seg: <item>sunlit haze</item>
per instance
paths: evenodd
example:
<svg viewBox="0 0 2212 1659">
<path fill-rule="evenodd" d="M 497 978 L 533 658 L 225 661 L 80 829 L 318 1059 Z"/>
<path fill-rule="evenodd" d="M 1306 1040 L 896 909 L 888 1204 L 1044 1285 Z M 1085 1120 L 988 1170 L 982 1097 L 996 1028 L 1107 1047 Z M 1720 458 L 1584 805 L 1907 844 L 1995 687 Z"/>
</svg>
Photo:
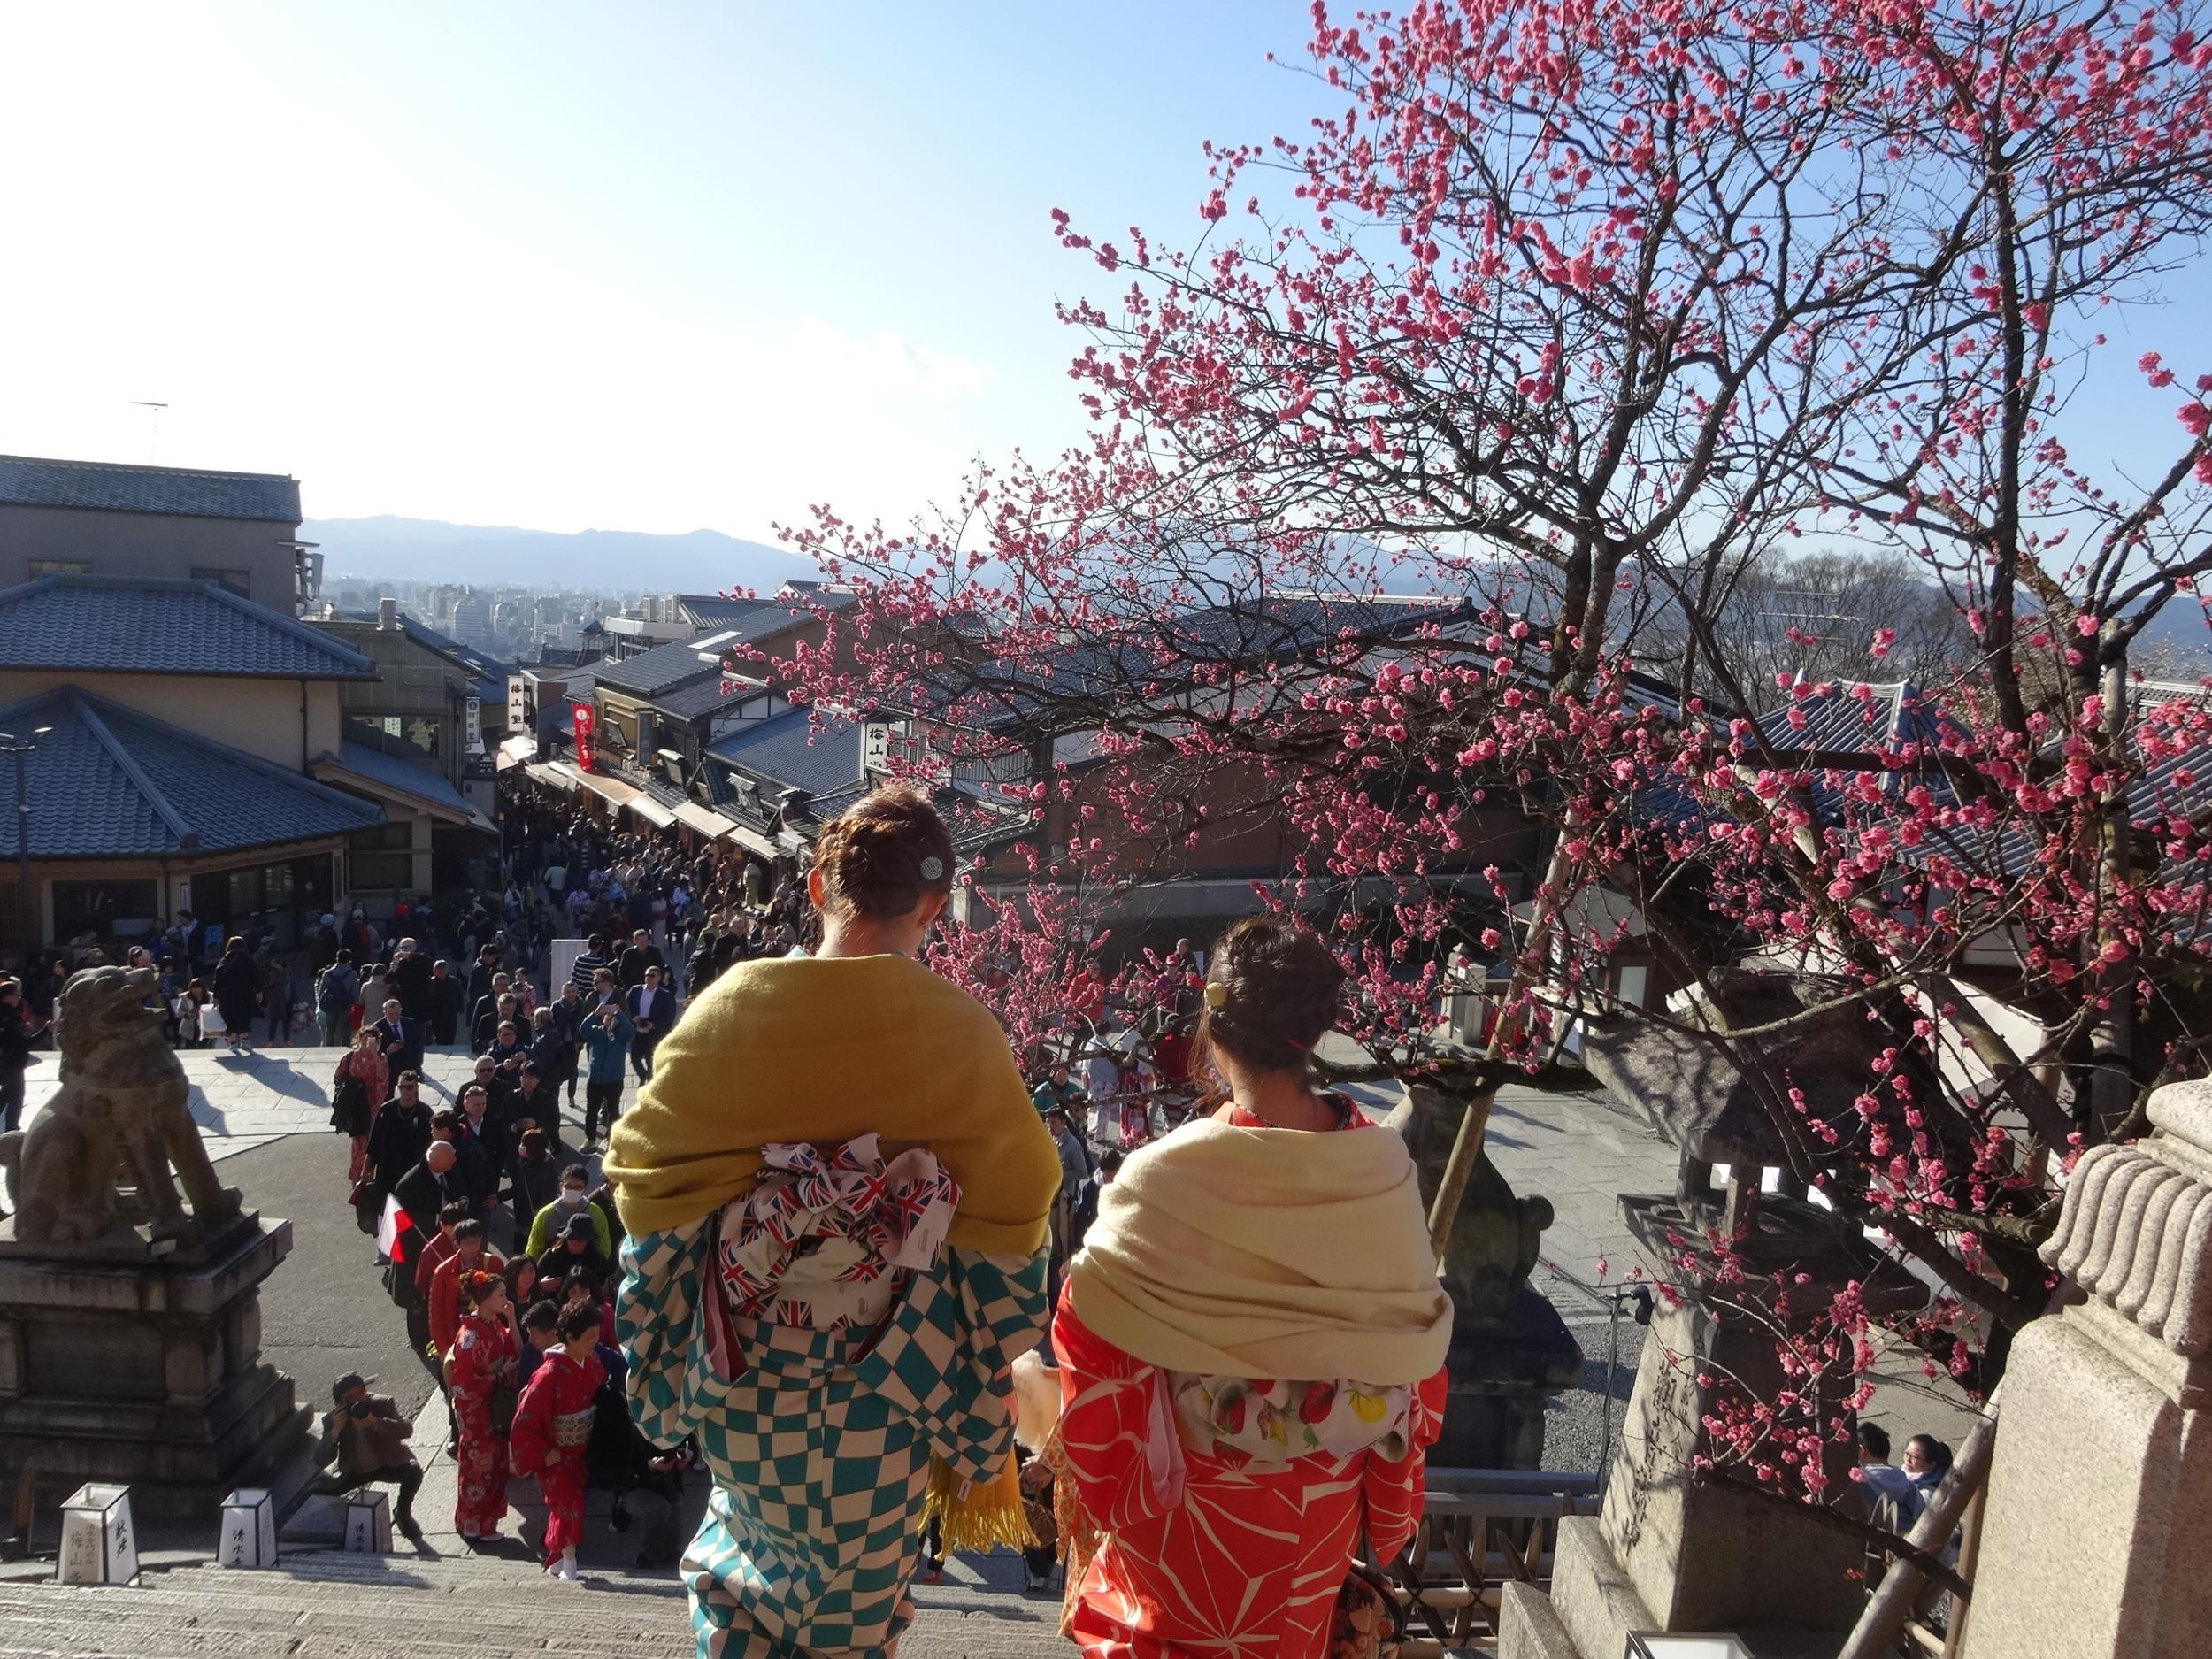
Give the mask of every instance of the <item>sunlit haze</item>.
<svg viewBox="0 0 2212 1659">
<path fill-rule="evenodd" d="M 10 327 L 0 363 L 0 451 L 142 462 L 158 400 L 161 463 L 296 473 L 311 518 L 387 513 L 556 529 L 717 530 L 762 539 L 816 501 L 902 519 L 979 452 L 1054 449 L 1079 430 L 1055 297 L 1110 292 L 1115 280 L 1054 244 L 1047 215 L 1057 204 L 1112 230 L 1133 221 L 1185 238 L 1203 188 L 1202 139 L 1260 137 L 1297 124 L 1312 83 L 1264 60 L 1270 48 L 1294 57 L 1309 27 L 1301 5 L 1065 7 L 380 5 L 13 6 L 0 97 L 16 237 L 0 278 Z"/>
</svg>

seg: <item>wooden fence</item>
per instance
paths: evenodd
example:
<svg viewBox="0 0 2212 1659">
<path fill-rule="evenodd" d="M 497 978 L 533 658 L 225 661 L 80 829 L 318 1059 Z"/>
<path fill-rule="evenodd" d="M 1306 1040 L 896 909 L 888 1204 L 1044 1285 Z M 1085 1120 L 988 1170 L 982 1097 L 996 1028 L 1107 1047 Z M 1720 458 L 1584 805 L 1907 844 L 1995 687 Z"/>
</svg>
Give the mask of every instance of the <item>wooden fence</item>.
<svg viewBox="0 0 2212 1659">
<path fill-rule="evenodd" d="M 1408 1635 L 1401 1659 L 1438 1659 L 1445 1654 L 1494 1654 L 1502 1587 L 1512 1580 L 1548 1587 L 1560 1517 L 1596 1513 L 1598 1477 L 1531 1471 L 1430 1469 L 1427 1472 L 1427 1497 L 1421 1525 L 1403 1558 L 1387 1569 L 1408 1613 Z"/>
</svg>

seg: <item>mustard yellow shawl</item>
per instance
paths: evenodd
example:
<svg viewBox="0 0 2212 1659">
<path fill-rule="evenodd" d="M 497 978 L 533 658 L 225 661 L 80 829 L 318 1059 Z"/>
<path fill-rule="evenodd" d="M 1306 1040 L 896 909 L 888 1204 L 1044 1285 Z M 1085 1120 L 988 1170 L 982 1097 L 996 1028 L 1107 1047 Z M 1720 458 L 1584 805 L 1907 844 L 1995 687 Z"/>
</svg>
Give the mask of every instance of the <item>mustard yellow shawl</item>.
<svg viewBox="0 0 2212 1659">
<path fill-rule="evenodd" d="M 927 1147 L 958 1182 L 963 1194 L 947 1239 L 954 1248 L 1029 1256 L 1041 1246 L 1061 1172 L 1056 1148 L 1025 1093 L 1003 1033 L 983 1005 L 910 959 L 891 956 L 764 959 L 733 966 L 693 1002 L 656 1050 L 653 1075 L 635 1107 L 617 1122 L 603 1165 L 628 1231 L 641 1234 L 698 1222 L 755 1185 L 764 1143 L 800 1141 L 828 1145 L 876 1132 L 887 1160 L 910 1147 Z"/>
<path fill-rule="evenodd" d="M 1349 1378 L 1385 1386 L 1422 1382 L 1443 1363 L 1451 1333 L 1452 1304 L 1438 1280 L 1412 1163 L 1401 1136 L 1385 1126 L 1320 1133 L 1241 1128 L 1206 1118 L 1135 1152 L 1102 1194 L 1098 1217 L 1068 1272 L 1073 1311 L 1089 1330 L 1137 1359 L 1162 1368 L 1210 1375 L 1304 1379 Z"/>
</svg>

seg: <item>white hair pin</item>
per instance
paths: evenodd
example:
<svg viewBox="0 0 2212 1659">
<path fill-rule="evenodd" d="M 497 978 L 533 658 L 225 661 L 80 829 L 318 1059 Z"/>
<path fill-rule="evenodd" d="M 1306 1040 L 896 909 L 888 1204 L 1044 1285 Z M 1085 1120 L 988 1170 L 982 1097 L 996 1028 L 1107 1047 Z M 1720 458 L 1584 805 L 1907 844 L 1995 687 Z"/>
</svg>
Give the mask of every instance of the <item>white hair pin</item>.
<svg viewBox="0 0 2212 1659">
<path fill-rule="evenodd" d="M 934 881 L 943 875 L 945 868 L 943 861 L 934 855 L 923 856 L 919 864 L 920 876 L 926 881 Z"/>
</svg>

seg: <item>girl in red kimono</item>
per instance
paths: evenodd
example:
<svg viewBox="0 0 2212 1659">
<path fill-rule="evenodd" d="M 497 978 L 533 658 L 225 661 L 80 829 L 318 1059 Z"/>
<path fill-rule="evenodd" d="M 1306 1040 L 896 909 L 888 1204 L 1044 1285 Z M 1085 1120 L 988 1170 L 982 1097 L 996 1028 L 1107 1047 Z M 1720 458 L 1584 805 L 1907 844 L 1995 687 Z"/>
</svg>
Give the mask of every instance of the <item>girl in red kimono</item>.
<svg viewBox="0 0 2212 1659">
<path fill-rule="evenodd" d="M 457 1431 L 458 1483 L 455 1529 L 471 1548 L 496 1538 L 507 1510 L 506 1486 L 509 1461 L 505 1425 L 495 1417 L 494 1396 L 515 1387 L 518 1350 L 509 1318 L 506 1284 L 498 1274 L 480 1271 L 470 1274 L 460 1289 L 465 1311 L 446 1361 L 450 1403 Z"/>
<path fill-rule="evenodd" d="M 1071 1266 L 1053 1331 L 1060 1366 L 1059 1487 L 1069 1521 L 1070 1632 L 1088 1659 L 1318 1659 L 1329 1647 L 1339 1596 L 1356 1552 L 1392 1561 L 1409 1541 L 1423 1503 L 1423 1455 L 1440 1427 L 1452 1304 L 1438 1283 L 1413 1165 L 1401 1137 L 1312 1086 L 1308 1055 L 1336 1017 L 1342 973 L 1321 939 L 1290 918 L 1257 916 L 1237 924 L 1216 954 L 1194 1058 L 1220 1086 L 1215 1111 L 1133 1154 L 1102 1194 L 1099 1216 Z"/>
<path fill-rule="evenodd" d="M 593 1349 L 600 1335 L 600 1314 L 597 1306 L 585 1302 L 563 1311 L 556 1329 L 558 1346 L 549 1350 L 523 1391 L 515 1416 L 512 1437 L 513 1468 L 517 1474 L 534 1474 L 549 1512 L 542 1544 L 547 1571 L 571 1582 L 580 1578 L 574 1554 L 583 1536 L 588 1448 L 597 1396 L 607 1375 Z"/>
</svg>

